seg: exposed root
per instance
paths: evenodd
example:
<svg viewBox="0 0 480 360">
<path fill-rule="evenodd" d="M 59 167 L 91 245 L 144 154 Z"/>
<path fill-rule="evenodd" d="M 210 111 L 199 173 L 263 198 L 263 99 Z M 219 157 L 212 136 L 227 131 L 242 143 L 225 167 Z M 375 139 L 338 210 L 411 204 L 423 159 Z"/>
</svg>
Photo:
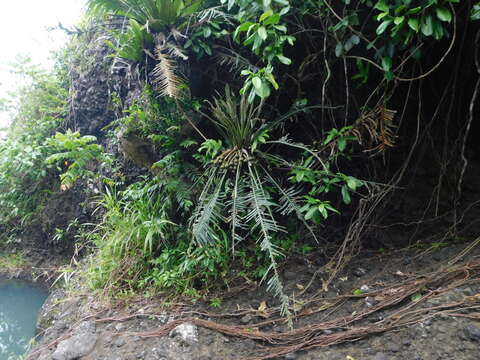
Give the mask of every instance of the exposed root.
<svg viewBox="0 0 480 360">
<path fill-rule="evenodd" d="M 299 328 L 285 333 L 267 332 L 260 330 L 265 326 L 280 322 L 285 322 L 286 318 L 279 318 L 251 325 L 228 325 L 193 317 L 183 317 L 168 323 L 156 330 L 129 334 L 147 338 L 151 337 L 166 336 L 179 325 L 187 322 L 231 336 L 257 340 L 273 345 L 266 351 L 247 359 L 256 360 L 270 359 L 296 351 L 328 346 L 349 341 L 355 341 L 370 335 L 382 333 L 397 328 L 417 323 L 441 314 L 449 316 L 471 316 L 461 312 L 480 309 L 480 294 L 473 296 L 466 297 L 461 301 L 433 307 L 421 307 L 426 301 L 467 283 L 480 280 L 480 261 L 465 265 L 441 270 L 430 275 L 414 279 L 370 293 L 356 296 L 350 295 L 339 297 L 337 301 L 353 298 L 373 297 L 378 303 L 372 307 L 351 315 Z M 367 325 L 363 321 L 374 313 L 395 306 L 401 306 L 383 320 Z M 303 310 L 297 317 L 308 316 L 319 311 L 312 308 Z M 423 294 L 417 302 L 410 299 L 415 294 Z M 336 333 L 325 335 L 324 330 L 335 329 Z"/>
</svg>

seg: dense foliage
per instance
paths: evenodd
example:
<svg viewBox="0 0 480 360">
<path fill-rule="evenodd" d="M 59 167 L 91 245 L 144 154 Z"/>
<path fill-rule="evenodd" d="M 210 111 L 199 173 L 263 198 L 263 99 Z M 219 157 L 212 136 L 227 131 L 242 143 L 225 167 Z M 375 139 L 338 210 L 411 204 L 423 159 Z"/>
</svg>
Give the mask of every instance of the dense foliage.
<svg viewBox="0 0 480 360">
<path fill-rule="evenodd" d="M 240 274 L 267 280 L 269 287 L 281 300 L 284 314 L 289 312 L 289 298 L 282 285 L 279 265 L 288 252 L 304 252 L 324 245 L 320 225 L 328 226 L 333 215 L 358 209 L 361 203 L 382 187 L 367 169 L 365 154 L 384 155 L 394 146 L 398 131 L 394 111 L 389 108 L 399 83 L 423 79 L 434 72 L 452 50 L 460 24 L 479 19 L 479 4 L 449 0 L 312 1 L 308 0 L 88 0 L 88 27 L 101 28 L 103 42 L 109 47 L 113 63 L 110 69 L 136 85 L 138 91 L 134 100 L 112 90 L 110 102 L 118 117 L 105 128 L 100 141 L 120 145 L 138 137 L 149 150 L 151 158 L 139 164 L 149 172 L 128 182 L 91 134 L 81 134 L 65 122 L 68 96 L 64 79 L 40 72 L 29 72 L 30 84 L 21 89 L 18 109 L 7 139 L 0 144 L 0 221 L 16 226 L 41 205 L 43 198 L 57 191 L 68 191 L 81 178 L 102 184 L 95 229 L 82 234 L 95 248 L 88 276 L 93 287 L 114 292 L 172 288 L 191 295 L 223 276 L 227 282 L 234 278 L 232 269 L 241 266 Z M 445 52 L 437 59 L 430 58 L 428 52 L 438 44 Z M 61 186 L 55 189 L 48 180 L 60 176 Z M 456 16 L 467 12 L 470 21 Z M 423 62 L 434 65 L 423 71 Z"/>
</svg>

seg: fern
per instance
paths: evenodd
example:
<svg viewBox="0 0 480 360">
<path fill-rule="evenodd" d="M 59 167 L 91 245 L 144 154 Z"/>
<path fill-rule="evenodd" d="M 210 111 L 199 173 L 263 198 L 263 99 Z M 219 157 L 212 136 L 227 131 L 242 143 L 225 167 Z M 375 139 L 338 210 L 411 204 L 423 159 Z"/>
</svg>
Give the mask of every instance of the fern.
<svg viewBox="0 0 480 360">
<path fill-rule="evenodd" d="M 167 54 L 163 51 L 164 49 L 162 46 L 158 45 L 155 50 L 155 55 L 158 62 L 154 69 L 152 73 L 153 78 L 153 82 L 159 92 L 161 96 L 168 96 L 174 98 L 178 98 L 180 86 L 182 82 L 181 80 L 175 73 L 176 64 L 171 55 Z"/>
<path fill-rule="evenodd" d="M 249 163 L 250 187 L 251 185 L 250 200 L 252 205 L 250 213 L 246 217 L 246 221 L 253 220 L 253 230 L 258 229 L 260 234 L 259 240 L 261 250 L 267 253 L 269 257 L 270 263 L 269 267 L 266 272 L 262 281 L 267 277 L 270 272 L 274 272 L 267 283 L 267 289 L 280 299 L 281 303 L 281 314 L 290 316 L 289 307 L 289 300 L 283 289 L 283 285 L 280 279 L 278 268 L 277 259 L 283 255 L 280 249 L 272 243 L 272 233 L 285 232 L 284 228 L 277 224 L 273 216 L 272 207 L 277 205 L 268 199 L 267 193 L 261 184 L 257 170 Z"/>
<path fill-rule="evenodd" d="M 216 233 L 215 226 L 221 217 L 219 210 L 222 189 L 226 174 L 224 173 L 216 185 L 214 182 L 214 176 L 211 177 L 200 198 L 200 204 L 197 208 L 192 217 L 192 230 L 194 239 L 201 245 L 213 242 L 211 241 L 219 238 Z M 210 193 L 209 193 L 211 186 L 214 190 Z"/>
</svg>

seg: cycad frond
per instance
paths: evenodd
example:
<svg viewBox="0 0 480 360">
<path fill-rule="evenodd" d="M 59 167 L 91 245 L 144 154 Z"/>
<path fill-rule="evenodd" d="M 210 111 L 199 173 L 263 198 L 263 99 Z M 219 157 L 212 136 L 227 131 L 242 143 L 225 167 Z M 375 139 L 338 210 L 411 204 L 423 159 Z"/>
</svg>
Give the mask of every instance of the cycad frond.
<svg viewBox="0 0 480 360">
<path fill-rule="evenodd" d="M 246 192 L 245 186 L 245 182 L 241 176 L 241 169 L 242 165 L 238 164 L 231 194 L 231 199 L 225 203 L 229 209 L 230 207 L 230 212 L 228 220 L 230 222 L 230 226 L 232 235 L 232 252 L 234 252 L 236 244 L 240 243 L 244 239 L 238 234 L 238 230 L 246 228 L 245 223 L 245 219 L 244 215 L 246 211 L 248 204 L 248 198 Z"/>
<path fill-rule="evenodd" d="M 319 241 L 312 228 L 308 223 L 300 210 L 302 205 L 302 201 L 304 192 L 304 189 L 297 187 L 292 187 L 289 189 L 285 189 L 279 184 L 274 179 L 267 170 L 263 169 L 264 172 L 271 182 L 276 188 L 281 195 L 280 200 L 280 205 L 279 212 L 285 216 L 289 215 L 294 212 L 298 219 L 303 223 L 306 228 L 318 244 Z"/>
<path fill-rule="evenodd" d="M 251 209 L 246 218 L 246 221 L 253 221 L 253 229 L 257 229 L 260 234 L 260 248 L 268 255 L 270 262 L 269 266 L 263 280 L 267 277 L 269 273 L 273 273 L 267 283 L 268 290 L 273 292 L 281 301 L 281 314 L 290 316 L 289 305 L 289 298 L 285 293 L 283 287 L 278 271 L 278 266 L 277 259 L 283 255 L 278 247 L 271 241 L 273 233 L 283 232 L 286 230 L 276 222 L 273 216 L 272 207 L 277 206 L 273 202 L 269 200 L 266 192 L 261 183 L 257 170 L 249 164 L 249 175 L 251 191 L 250 196 Z"/>
<path fill-rule="evenodd" d="M 158 62 L 153 71 L 152 70 L 153 83 L 157 88 L 161 96 L 167 96 L 175 98 L 178 98 L 180 94 L 180 86 L 182 82 L 181 80 L 175 73 L 176 64 L 172 57 L 164 52 L 164 47 L 157 46 L 155 50 L 155 55 Z"/>
<path fill-rule="evenodd" d="M 226 173 L 224 173 L 216 184 L 214 181 L 215 174 L 210 178 L 200 198 L 199 203 L 192 217 L 192 231 L 194 240 L 200 245 L 204 245 L 217 239 L 216 231 L 216 227 L 215 225 L 221 222 L 221 216 L 219 208 L 221 203 L 222 191 L 224 184 Z"/>
<path fill-rule="evenodd" d="M 225 66 L 229 68 L 231 72 L 239 73 L 243 70 L 249 70 L 253 72 L 258 72 L 259 68 L 251 63 L 249 60 L 234 50 L 224 47 L 218 46 L 214 48 L 216 49 L 215 54 L 216 60 L 220 65 Z"/>
</svg>

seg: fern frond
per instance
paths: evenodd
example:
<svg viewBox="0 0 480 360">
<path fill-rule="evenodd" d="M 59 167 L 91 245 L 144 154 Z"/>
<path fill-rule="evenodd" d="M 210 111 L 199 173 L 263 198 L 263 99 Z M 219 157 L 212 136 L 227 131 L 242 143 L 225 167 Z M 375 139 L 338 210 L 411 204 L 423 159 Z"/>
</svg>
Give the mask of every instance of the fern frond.
<svg viewBox="0 0 480 360">
<path fill-rule="evenodd" d="M 174 44 L 167 42 L 165 45 L 166 51 L 173 57 L 179 58 L 183 60 L 187 60 L 190 58 L 182 51 L 184 50 Z"/>
<path fill-rule="evenodd" d="M 164 52 L 164 47 L 158 45 L 155 50 L 155 55 L 158 62 L 152 72 L 153 82 L 159 92 L 163 96 L 167 96 L 175 98 L 178 98 L 180 94 L 180 86 L 182 82 L 180 78 L 175 74 L 176 63 L 169 55 Z"/>
<path fill-rule="evenodd" d="M 225 6 L 221 5 L 220 6 L 216 6 L 205 9 L 197 12 L 196 17 L 198 23 L 203 23 L 208 22 L 214 19 L 220 19 L 229 25 L 234 25 L 234 16 L 223 11 Z"/>
<path fill-rule="evenodd" d="M 217 239 L 215 224 L 218 224 L 221 220 L 221 215 L 219 209 L 221 201 L 222 188 L 223 188 L 226 175 L 225 171 L 221 178 L 216 184 L 212 181 L 208 183 L 203 192 L 200 199 L 200 202 L 192 217 L 192 231 L 194 240 L 200 245 L 204 245 Z M 210 187 L 213 187 L 213 191 L 209 193 Z"/>
<path fill-rule="evenodd" d="M 285 232 L 285 229 L 276 222 L 273 216 L 272 207 L 277 205 L 269 200 L 266 192 L 261 183 L 257 170 L 249 163 L 248 163 L 250 184 L 251 189 L 250 194 L 251 210 L 247 216 L 246 221 L 253 221 L 253 229 L 257 228 L 260 234 L 260 246 L 261 250 L 267 253 L 270 261 L 270 265 L 266 272 L 262 281 L 267 277 L 269 273 L 273 273 L 267 284 L 268 290 L 273 292 L 275 296 L 279 298 L 281 302 L 281 311 L 282 315 L 290 316 L 288 296 L 284 293 L 283 285 L 279 276 L 277 259 L 283 255 L 280 250 L 272 241 L 272 233 Z"/>
<path fill-rule="evenodd" d="M 298 196 L 303 194 L 303 190 L 299 187 L 292 187 L 289 189 L 285 189 L 279 184 L 273 178 L 270 174 L 266 169 L 262 168 L 265 174 L 269 179 L 271 183 L 275 186 L 281 195 L 280 202 L 280 207 L 279 211 L 283 216 L 289 215 L 294 212 L 299 220 L 303 223 L 306 228 L 318 244 L 319 241 L 312 227 L 308 223 L 300 210 L 301 208 L 301 202 L 302 196 Z"/>
<path fill-rule="evenodd" d="M 258 72 L 259 68 L 251 63 L 248 59 L 244 57 L 237 52 L 231 49 L 225 47 L 219 46 L 215 46 L 215 56 L 216 60 L 221 66 L 225 66 L 229 68 L 231 72 L 239 73 L 243 70 L 249 70 L 253 72 Z"/>
<path fill-rule="evenodd" d="M 238 164 L 237 166 L 235 179 L 231 193 L 231 200 L 227 201 L 226 205 L 231 209 L 229 217 L 232 236 L 232 253 L 234 253 L 236 244 L 240 243 L 244 239 L 238 233 L 239 229 L 245 229 L 245 222 L 244 215 L 246 211 L 248 204 L 248 198 L 245 191 L 245 184 L 241 176 L 241 169 L 242 165 Z"/>
</svg>

